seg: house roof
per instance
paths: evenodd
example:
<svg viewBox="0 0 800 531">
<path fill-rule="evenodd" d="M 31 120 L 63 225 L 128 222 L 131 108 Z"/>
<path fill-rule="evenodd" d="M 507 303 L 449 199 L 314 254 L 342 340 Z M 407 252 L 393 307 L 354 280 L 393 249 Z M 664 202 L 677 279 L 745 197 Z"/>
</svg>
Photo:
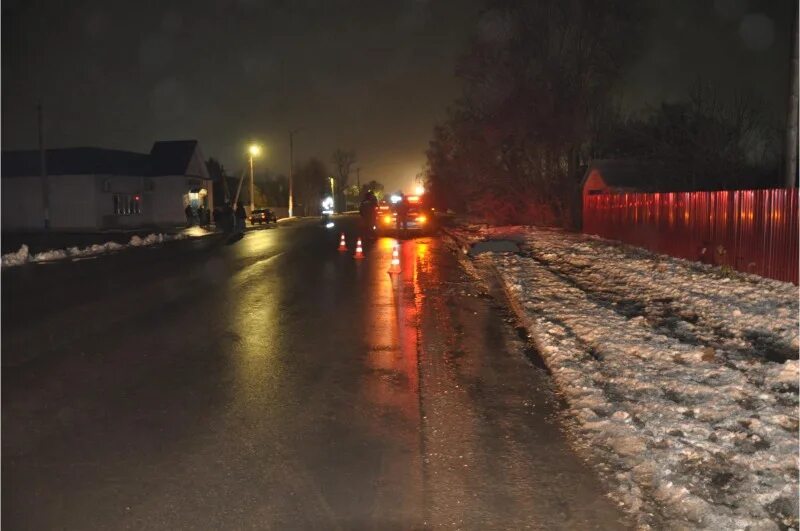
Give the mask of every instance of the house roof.
<svg viewBox="0 0 800 531">
<path fill-rule="evenodd" d="M 186 173 L 198 144 L 196 140 L 180 140 L 176 141 L 159 141 L 154 143 L 150 153 L 151 169 L 153 175 L 182 175 Z"/>
<path fill-rule="evenodd" d="M 149 154 L 119 150 L 91 147 L 52 149 L 46 150 L 47 164 L 47 174 L 52 175 L 89 175 L 93 174 L 142 176 L 190 175 L 200 177 L 209 178 L 196 169 L 192 169 L 192 158 L 199 148 L 196 140 L 155 142 Z M 18 151 L 3 151 L 0 160 L 0 174 L 4 177 L 40 176 L 40 153 L 36 150 L 20 150 Z"/>
<path fill-rule="evenodd" d="M 51 175 L 74 175 L 97 174 L 128 175 L 149 175 L 149 155 L 119 150 L 88 147 L 78 148 L 56 149 L 47 149 L 47 172 Z M 0 160 L 0 168 L 3 177 L 30 176 L 40 176 L 40 152 L 36 150 L 23 150 L 21 151 L 3 151 Z"/>
<path fill-rule="evenodd" d="M 665 186 L 670 182 L 663 167 L 654 163 L 631 159 L 596 159 L 591 162 L 587 168 L 581 183 L 582 188 L 593 171 L 598 171 L 608 187 L 623 190 L 630 190 L 646 192 L 666 191 Z"/>
</svg>

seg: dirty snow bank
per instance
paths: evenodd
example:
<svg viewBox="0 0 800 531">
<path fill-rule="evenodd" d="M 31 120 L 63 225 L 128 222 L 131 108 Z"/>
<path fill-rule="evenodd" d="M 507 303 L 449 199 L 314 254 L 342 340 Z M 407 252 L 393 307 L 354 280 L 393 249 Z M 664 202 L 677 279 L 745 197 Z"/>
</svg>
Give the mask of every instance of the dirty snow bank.
<svg viewBox="0 0 800 531">
<path fill-rule="evenodd" d="M 80 258 L 98 255 L 120 250 L 130 247 L 136 247 L 147 246 L 168 241 L 184 239 L 189 236 L 183 233 L 172 235 L 158 233 L 160 234 L 150 234 L 143 238 L 136 235 L 132 236 L 128 244 L 121 244 L 111 241 L 101 244 L 94 244 L 83 248 L 71 247 L 64 249 L 50 250 L 35 254 L 30 254 L 28 246 L 23 244 L 18 251 L 1 255 L 2 267 L 8 267 L 22 265 L 27 263 L 46 262 L 71 258 Z"/>
<path fill-rule="evenodd" d="M 595 453 L 615 487 L 615 497 L 638 517 L 641 526 L 711 529 L 798 529 L 798 288 L 790 284 L 739 274 L 724 275 L 718 270 L 581 235 L 543 229 L 470 227 L 457 230 L 466 239 L 502 238 L 520 242 L 521 253 L 485 254 L 474 259 L 480 265 L 495 267 L 519 310 L 567 402 L 581 443 Z"/>
</svg>

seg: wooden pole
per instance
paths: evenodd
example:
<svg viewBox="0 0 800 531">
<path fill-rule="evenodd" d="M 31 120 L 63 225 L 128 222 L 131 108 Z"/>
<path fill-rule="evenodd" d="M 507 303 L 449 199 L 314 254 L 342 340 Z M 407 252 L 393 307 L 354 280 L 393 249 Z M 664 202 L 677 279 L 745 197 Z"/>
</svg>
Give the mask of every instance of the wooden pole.
<svg viewBox="0 0 800 531">
<path fill-rule="evenodd" d="M 785 165 L 785 186 L 788 188 L 793 188 L 797 186 L 798 164 L 798 16 L 797 5 L 795 2 L 795 10 L 793 19 L 792 44 L 792 54 L 790 74 L 791 74 L 791 84 L 786 134 Z"/>
<path fill-rule="evenodd" d="M 37 107 L 38 137 L 40 160 L 40 174 L 42 189 L 42 198 L 44 225 L 44 230 L 49 230 L 50 226 L 49 207 L 50 207 L 49 194 L 49 186 L 47 170 L 46 150 L 45 147 L 43 108 L 41 102 Z"/>
</svg>

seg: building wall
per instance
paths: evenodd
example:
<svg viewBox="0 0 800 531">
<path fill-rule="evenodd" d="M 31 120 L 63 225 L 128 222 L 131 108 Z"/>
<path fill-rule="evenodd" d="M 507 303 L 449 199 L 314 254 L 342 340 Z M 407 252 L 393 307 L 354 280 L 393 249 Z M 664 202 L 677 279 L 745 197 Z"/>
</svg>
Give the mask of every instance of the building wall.
<svg viewBox="0 0 800 531">
<path fill-rule="evenodd" d="M 288 217 L 288 207 L 280 206 L 270 206 L 266 207 L 273 211 L 278 219 L 284 218 Z M 295 215 L 298 215 L 297 209 L 295 207 Z"/>
<path fill-rule="evenodd" d="M 152 224 L 152 215 L 151 200 L 147 191 L 148 178 L 137 176 L 99 175 L 95 177 L 97 227 L 106 228 L 129 228 Z M 141 204 L 141 214 L 115 214 L 114 209 L 114 196 L 123 194 L 129 196 L 139 196 Z"/>
<path fill-rule="evenodd" d="M 156 224 L 165 225 L 185 225 L 186 219 L 184 211 L 186 204 L 187 195 L 192 189 L 203 188 L 208 192 L 207 199 L 207 205 L 209 209 L 213 209 L 211 180 L 182 176 L 164 176 L 154 178 L 155 188 L 153 195 L 153 219 Z"/>
<path fill-rule="evenodd" d="M 583 196 L 593 195 L 599 193 L 608 193 L 609 189 L 602 177 L 600 173 L 597 169 L 592 169 L 587 179 L 585 180 L 583 188 Z"/>
<path fill-rule="evenodd" d="M 77 176 L 73 175 L 49 175 L 48 180 L 50 211 L 50 228 L 58 230 L 82 230 L 93 229 L 97 227 L 96 193 L 94 183 L 94 176 L 88 175 Z M 3 230 L 38 230 L 44 228 L 44 218 L 42 184 L 41 176 L 11 177 L 2 180 L 2 218 Z"/>
<path fill-rule="evenodd" d="M 8 177 L 0 180 L 2 201 L 2 230 L 44 229 L 41 177 Z"/>
<path fill-rule="evenodd" d="M 209 192 L 207 199 L 209 209 L 213 208 L 210 180 L 180 176 L 152 177 L 96 175 L 82 175 L 54 176 L 48 176 L 51 228 L 57 230 L 96 230 L 102 228 L 129 228 L 153 225 L 183 225 L 185 221 L 185 197 L 192 188 L 204 188 Z M 44 228 L 44 219 L 41 177 L 8 177 L 2 179 L 2 230 L 39 230 Z M 114 212 L 114 194 L 126 194 L 140 197 L 141 214 L 119 215 Z"/>
<path fill-rule="evenodd" d="M 142 177 L 128 176 L 98 176 L 97 184 L 99 209 L 98 213 L 100 226 L 108 228 L 117 227 L 133 227 L 149 225 L 164 226 L 184 225 L 186 221 L 184 210 L 186 205 L 185 197 L 192 188 L 204 188 L 209 191 L 208 202 L 209 208 L 214 208 L 210 197 L 211 181 L 206 179 L 181 176 Z M 141 214 L 127 215 L 114 215 L 113 194 L 139 195 L 141 203 Z"/>
<path fill-rule="evenodd" d="M 70 175 L 66 176 L 48 176 L 51 228 L 61 230 L 84 230 L 97 228 L 97 210 L 95 180 L 93 175 Z"/>
</svg>

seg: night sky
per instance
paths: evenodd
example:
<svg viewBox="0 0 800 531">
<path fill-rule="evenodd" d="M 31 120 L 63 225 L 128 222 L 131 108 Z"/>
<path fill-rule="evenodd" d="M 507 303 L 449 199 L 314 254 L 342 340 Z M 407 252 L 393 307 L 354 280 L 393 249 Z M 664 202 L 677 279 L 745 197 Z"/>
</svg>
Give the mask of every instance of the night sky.
<svg viewBox="0 0 800 531">
<path fill-rule="evenodd" d="M 266 156 L 257 165 L 282 174 L 288 172 L 288 129 L 303 128 L 296 138 L 296 161 L 316 155 L 327 163 L 336 147 L 356 149 L 363 180 L 376 179 L 393 188 L 410 185 L 424 163 L 424 152 L 434 123 L 444 116 L 446 106 L 459 94 L 459 83 L 453 76 L 454 62 L 477 22 L 483 2 L 476 0 L 380 0 L 358 1 L 311 0 L 129 1 L 97 0 L 21 1 L 3 0 L 2 149 L 36 147 L 36 101 L 45 103 L 47 147 L 94 146 L 147 152 L 154 140 L 198 139 L 206 156 L 216 156 L 232 172 L 243 166 L 246 142 L 256 138 L 266 147 Z M 680 99 L 698 75 L 724 86 L 754 89 L 766 99 L 777 120 L 785 111 L 788 92 L 792 0 L 650 0 L 652 16 L 640 59 L 619 83 L 626 109 L 638 109 L 665 99 Z"/>
</svg>

